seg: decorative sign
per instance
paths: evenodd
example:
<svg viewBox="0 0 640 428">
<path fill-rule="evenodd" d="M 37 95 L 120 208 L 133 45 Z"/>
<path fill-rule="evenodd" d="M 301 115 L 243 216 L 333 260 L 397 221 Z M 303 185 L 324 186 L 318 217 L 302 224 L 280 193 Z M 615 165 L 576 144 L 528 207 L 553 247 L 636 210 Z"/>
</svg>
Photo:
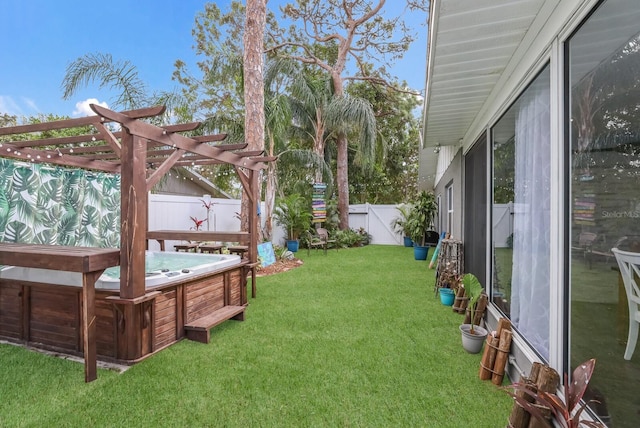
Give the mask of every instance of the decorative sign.
<svg viewBox="0 0 640 428">
<path fill-rule="evenodd" d="M 314 183 L 313 188 L 312 203 L 313 223 L 321 223 L 325 221 L 327 216 L 326 211 L 325 193 L 327 187 L 325 183 Z"/>
<path fill-rule="evenodd" d="M 262 267 L 265 267 L 275 263 L 276 259 L 273 246 L 271 242 L 266 242 L 257 245 L 258 256 L 260 257 Z"/>
</svg>

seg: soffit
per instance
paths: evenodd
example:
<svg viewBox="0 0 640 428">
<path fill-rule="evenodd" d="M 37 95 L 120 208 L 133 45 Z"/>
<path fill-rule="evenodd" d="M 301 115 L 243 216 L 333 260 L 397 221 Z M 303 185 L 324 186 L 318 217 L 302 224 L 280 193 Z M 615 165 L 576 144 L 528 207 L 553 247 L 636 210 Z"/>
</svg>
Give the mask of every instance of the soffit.
<svg viewBox="0 0 640 428">
<path fill-rule="evenodd" d="M 492 93 L 536 19 L 547 19 L 537 17 L 547 0 L 433 0 L 429 23 L 429 45 L 424 116 L 423 148 L 420 152 L 420 187 L 432 187 L 438 159 L 433 149 L 437 145 L 458 145 Z"/>
</svg>

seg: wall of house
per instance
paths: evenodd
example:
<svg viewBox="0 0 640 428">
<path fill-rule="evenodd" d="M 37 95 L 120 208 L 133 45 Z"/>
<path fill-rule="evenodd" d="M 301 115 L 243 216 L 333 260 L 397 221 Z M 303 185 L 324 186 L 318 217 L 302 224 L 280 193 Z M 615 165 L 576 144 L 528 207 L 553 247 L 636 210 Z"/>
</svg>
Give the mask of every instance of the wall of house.
<svg viewBox="0 0 640 428">
<path fill-rule="evenodd" d="M 547 84 L 550 89 L 549 128 L 550 153 L 548 162 L 550 185 L 535 190 L 549 193 L 549 229 L 542 231 L 550 236 L 544 247 L 550 261 L 544 268 L 548 273 L 546 294 L 538 295 L 546 306 L 548 323 L 548 349 L 536 349 L 519 332 L 514 336 L 508 368 L 509 377 L 514 381 L 528 374 L 533 361 L 544 360 L 561 373 L 570 369 L 588 357 L 598 357 L 594 385 L 612 410 L 613 426 L 637 426 L 628 416 L 640 412 L 639 402 L 625 398 L 638 395 L 638 349 L 631 361 L 623 360 L 627 323 L 605 315 L 614 312 L 618 318 L 625 316 L 624 293 L 620 288 L 619 277 L 611 271 L 616 269 L 616 263 L 609 252 L 616 240 L 611 239 L 595 259 L 588 259 L 577 255 L 570 249 L 580 227 L 576 227 L 571 191 L 578 193 L 585 186 L 590 192 L 599 179 L 604 183 L 607 173 L 617 180 L 622 180 L 622 169 L 616 173 L 609 169 L 593 167 L 590 174 L 579 175 L 565 158 L 568 152 L 567 129 L 571 125 L 565 118 L 565 60 L 565 43 L 598 3 L 594 0 L 569 0 L 559 2 L 543 27 L 531 29 L 512 63 L 472 125 L 463 149 L 466 154 L 476 139 L 491 130 L 544 68 L 549 67 Z M 633 192 L 624 186 L 638 184 L 631 177 L 625 182 L 617 181 L 616 190 L 608 189 L 599 195 L 600 211 L 594 213 L 597 221 L 613 227 L 618 224 L 609 218 L 612 212 L 622 213 L 621 217 L 635 215 L 638 197 L 637 188 Z M 444 200 L 444 189 L 449 183 L 458 184 L 455 193 L 461 196 L 463 172 L 455 158 L 435 185 L 435 192 Z M 616 28 L 617 21 L 622 21 L 638 6 L 629 1 L 607 0 L 619 13 L 608 21 L 607 30 Z M 505 247 L 504 237 L 512 225 L 505 221 L 499 233 L 500 242 L 496 243 L 496 232 L 489 221 L 487 232 L 487 255 L 495 247 Z M 629 153 L 631 149 L 618 139 L 605 149 L 592 149 L 593 157 L 602 160 L 611 153 Z M 490 330 L 495 328 L 503 313 L 492 303 L 487 320 Z M 599 275 L 601 279 L 594 288 L 604 292 L 604 296 L 587 294 L 589 281 Z M 584 318 L 582 322 L 597 318 L 602 334 L 581 324 L 580 312 Z M 632 221 L 621 221 L 628 229 L 613 231 L 619 236 L 633 232 Z M 630 202 L 627 207 L 616 199 L 622 191 Z M 497 225 L 498 210 L 505 207 L 493 207 L 493 224 Z M 631 131 L 630 144 L 638 145 L 638 137 Z M 601 36 L 598 42 L 606 44 L 608 36 Z M 488 256 L 489 273 L 494 261 Z M 623 206 L 617 212 L 609 206 Z M 599 415 L 605 420 L 608 415 L 605 411 Z M 599 230 L 611 235 L 612 229 Z M 528 306 L 533 313 L 535 306 L 531 302 Z M 618 44 L 623 45 L 626 39 L 622 37 Z M 594 45 L 594 51 L 605 48 Z M 486 173 L 491 174 L 489 162 Z M 464 221 L 459 214 L 456 221 Z M 524 260 L 513 261 L 514 266 Z"/>
<path fill-rule="evenodd" d="M 463 187 L 462 174 L 462 160 L 463 158 L 461 150 L 457 150 L 444 170 L 441 174 L 441 176 L 434 189 L 434 193 L 436 197 L 440 197 L 440 229 L 444 231 L 446 223 L 446 189 L 449 185 L 453 185 L 453 227 L 446 232 L 451 233 L 451 237 L 457 239 L 463 239 L 462 228 L 462 191 Z"/>
</svg>

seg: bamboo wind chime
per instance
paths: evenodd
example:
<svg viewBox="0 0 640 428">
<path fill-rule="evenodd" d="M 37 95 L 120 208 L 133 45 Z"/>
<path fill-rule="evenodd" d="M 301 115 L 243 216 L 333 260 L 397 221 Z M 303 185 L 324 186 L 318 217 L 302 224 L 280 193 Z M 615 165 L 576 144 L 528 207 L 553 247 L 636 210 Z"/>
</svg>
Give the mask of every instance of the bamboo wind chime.
<svg viewBox="0 0 640 428">
<path fill-rule="evenodd" d="M 480 365 L 479 376 L 481 380 L 487 380 L 491 379 L 492 383 L 499 386 L 502 385 L 511 345 L 512 337 L 511 324 L 509 320 L 505 318 L 501 318 L 498 323 L 497 330 L 487 336 L 486 343 Z"/>
</svg>

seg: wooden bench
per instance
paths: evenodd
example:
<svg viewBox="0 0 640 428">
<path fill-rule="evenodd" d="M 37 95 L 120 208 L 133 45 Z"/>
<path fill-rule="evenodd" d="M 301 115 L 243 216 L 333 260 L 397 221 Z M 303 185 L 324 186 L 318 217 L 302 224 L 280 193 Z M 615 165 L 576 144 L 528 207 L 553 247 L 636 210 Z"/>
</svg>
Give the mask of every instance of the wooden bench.
<svg viewBox="0 0 640 428">
<path fill-rule="evenodd" d="M 230 253 L 239 255 L 243 258 L 244 254 L 248 252 L 248 246 L 238 245 L 234 246 L 230 246 L 227 248 Z"/>
<path fill-rule="evenodd" d="M 184 328 L 186 332 L 186 337 L 191 340 L 209 344 L 210 338 L 210 329 L 218 325 L 227 320 L 232 319 L 244 322 L 245 316 L 244 312 L 246 308 L 245 306 L 238 306 L 228 305 L 230 306 L 225 306 L 209 315 L 198 319 L 190 323 L 185 324 Z"/>
<path fill-rule="evenodd" d="M 198 247 L 202 253 L 218 253 L 222 254 L 223 246 L 222 244 L 202 244 Z"/>
<path fill-rule="evenodd" d="M 191 243 L 187 244 L 179 244 L 174 246 L 175 251 L 196 252 L 198 248 L 198 244 L 192 243 L 194 244 Z"/>
</svg>

